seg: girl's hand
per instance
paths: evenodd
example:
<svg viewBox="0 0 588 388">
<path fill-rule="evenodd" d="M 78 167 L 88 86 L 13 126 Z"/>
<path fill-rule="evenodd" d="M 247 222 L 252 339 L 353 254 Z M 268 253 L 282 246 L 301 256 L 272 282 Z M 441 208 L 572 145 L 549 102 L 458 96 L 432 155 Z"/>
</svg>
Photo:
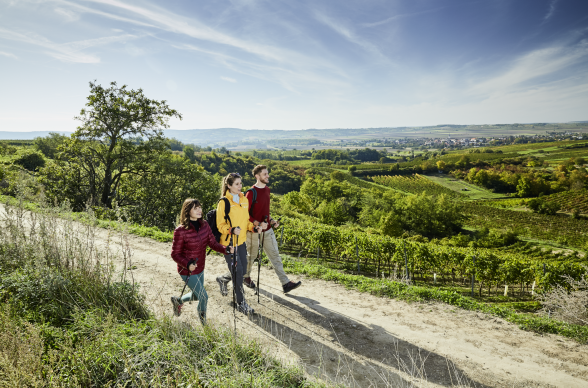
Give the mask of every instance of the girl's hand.
<svg viewBox="0 0 588 388">
<path fill-rule="evenodd" d="M 228 248 L 230 253 L 232 253 L 230 254 L 234 253 L 234 247 L 233 246 L 229 246 L 229 248 Z"/>
<path fill-rule="evenodd" d="M 238 236 L 240 235 L 241 229 L 240 227 L 236 227 L 235 226 L 234 231 L 233 233 Z"/>
</svg>

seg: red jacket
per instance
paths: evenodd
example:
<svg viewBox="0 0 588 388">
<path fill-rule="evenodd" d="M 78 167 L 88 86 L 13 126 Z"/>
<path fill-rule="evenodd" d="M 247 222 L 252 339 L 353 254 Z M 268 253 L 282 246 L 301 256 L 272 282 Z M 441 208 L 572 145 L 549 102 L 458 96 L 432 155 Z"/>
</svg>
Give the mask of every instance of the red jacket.
<svg viewBox="0 0 588 388">
<path fill-rule="evenodd" d="M 188 229 L 181 225 L 174 230 L 174 235 L 172 245 L 171 257 L 177 264 L 178 273 L 181 275 L 189 275 L 188 264 L 192 261 L 196 261 L 196 267 L 192 274 L 199 274 L 204 270 L 205 264 L 206 250 L 208 246 L 217 252 L 225 254 L 227 248 L 216 241 L 207 222 L 202 222 L 198 232 L 190 223 Z"/>
</svg>

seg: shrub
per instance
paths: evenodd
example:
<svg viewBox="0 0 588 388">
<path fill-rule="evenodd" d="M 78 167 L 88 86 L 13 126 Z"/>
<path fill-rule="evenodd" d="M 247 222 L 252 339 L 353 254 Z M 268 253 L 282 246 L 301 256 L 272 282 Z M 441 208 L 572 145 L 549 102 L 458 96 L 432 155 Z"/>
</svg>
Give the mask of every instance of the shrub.
<svg viewBox="0 0 588 388">
<path fill-rule="evenodd" d="M 45 166 L 45 159 L 43 155 L 39 152 L 28 149 L 28 150 L 21 151 L 13 161 L 13 163 L 17 164 L 21 166 L 30 171 L 35 171 L 39 168 Z"/>
<path fill-rule="evenodd" d="M 539 297 L 544 307 L 543 311 L 557 319 L 573 324 L 588 326 L 588 267 L 585 266 L 586 274 L 582 275 L 581 280 L 575 280 L 568 275 L 564 275 L 565 285 L 558 285 L 549 291 Z"/>
</svg>

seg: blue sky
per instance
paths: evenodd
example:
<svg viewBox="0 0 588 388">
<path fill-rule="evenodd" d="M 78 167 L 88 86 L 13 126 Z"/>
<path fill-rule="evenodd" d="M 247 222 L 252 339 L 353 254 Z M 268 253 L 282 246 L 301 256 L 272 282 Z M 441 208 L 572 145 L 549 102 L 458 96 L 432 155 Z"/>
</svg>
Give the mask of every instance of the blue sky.
<svg viewBox="0 0 588 388">
<path fill-rule="evenodd" d="M 173 129 L 235 127 L 249 129 L 360 128 L 371 127 L 522 122 L 558 122 L 588 120 L 588 0 L 360 0 L 355 1 L 170 0 L 162 1 L 102 0 L 0 0 L 0 131 L 74 130 L 78 124 L 73 118 L 84 105 L 91 80 L 106 85 L 112 81 L 143 89 L 148 97 L 166 101 L 185 117 L 170 123 Z"/>
</svg>

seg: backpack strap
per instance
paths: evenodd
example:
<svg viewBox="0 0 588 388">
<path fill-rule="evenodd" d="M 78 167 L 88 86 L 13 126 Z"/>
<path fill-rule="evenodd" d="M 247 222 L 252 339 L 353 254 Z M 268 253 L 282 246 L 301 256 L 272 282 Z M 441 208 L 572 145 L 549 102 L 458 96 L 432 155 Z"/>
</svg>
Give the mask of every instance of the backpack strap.
<svg viewBox="0 0 588 388">
<path fill-rule="evenodd" d="M 251 213 L 257 200 L 257 192 L 255 189 L 255 187 L 252 187 L 246 191 L 246 193 L 251 191 L 252 193 L 252 203 L 250 208 L 249 209 L 249 214 L 251 217 Z"/>
<path fill-rule="evenodd" d="M 231 206 L 229 201 L 226 197 L 222 197 L 219 201 L 224 200 L 225 204 L 225 210 L 224 219 L 229 222 L 229 223 L 232 229 L 232 224 L 231 220 L 229 216 L 230 210 L 230 206 Z"/>
</svg>

